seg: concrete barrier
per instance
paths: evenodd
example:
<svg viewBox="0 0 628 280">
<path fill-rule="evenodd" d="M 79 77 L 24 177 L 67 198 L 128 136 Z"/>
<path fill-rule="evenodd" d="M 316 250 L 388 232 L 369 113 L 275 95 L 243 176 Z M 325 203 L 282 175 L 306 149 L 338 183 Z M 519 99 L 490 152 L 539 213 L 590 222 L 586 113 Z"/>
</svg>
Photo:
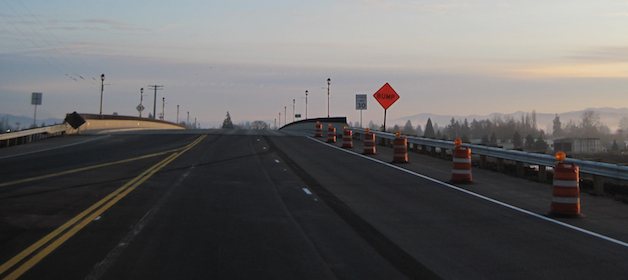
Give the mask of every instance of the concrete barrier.
<svg viewBox="0 0 628 280">
<path fill-rule="evenodd" d="M 127 116 L 102 115 L 104 116 L 93 114 L 80 114 L 86 121 L 83 125 L 76 130 L 71 130 L 70 133 L 97 131 L 108 130 L 133 130 L 156 129 L 185 129 L 185 126 L 165 121 Z"/>
</svg>

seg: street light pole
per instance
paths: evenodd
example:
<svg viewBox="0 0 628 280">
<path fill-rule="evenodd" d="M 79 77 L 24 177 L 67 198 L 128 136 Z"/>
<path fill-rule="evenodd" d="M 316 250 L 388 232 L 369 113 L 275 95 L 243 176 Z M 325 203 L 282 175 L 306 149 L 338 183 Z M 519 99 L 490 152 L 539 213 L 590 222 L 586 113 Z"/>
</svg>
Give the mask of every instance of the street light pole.
<svg viewBox="0 0 628 280">
<path fill-rule="evenodd" d="M 102 117 L 102 108 L 103 98 L 104 86 L 105 74 L 101 74 L 101 86 L 100 103 L 100 111 L 99 113 L 101 119 Z"/>
<path fill-rule="evenodd" d="M 305 90 L 305 119 L 308 119 L 307 107 L 308 105 L 308 90 Z"/>
<path fill-rule="evenodd" d="M 162 107 L 161 120 L 164 120 L 165 118 L 165 97 L 162 97 Z"/>
<path fill-rule="evenodd" d="M 295 104 L 296 100 L 294 98 L 293 100 L 293 115 L 292 113 L 293 117 L 293 122 L 295 122 L 295 116 L 296 118 L 295 111 Z"/>
<path fill-rule="evenodd" d="M 140 106 L 138 107 L 143 107 L 142 102 L 143 104 L 143 89 L 144 91 L 143 86 L 140 90 Z M 141 119 L 142 115 L 142 111 L 144 110 L 139 110 L 139 116 Z"/>
<path fill-rule="evenodd" d="M 179 104 L 177 104 L 177 110 L 176 119 L 176 123 L 179 124 Z"/>
<path fill-rule="evenodd" d="M 330 103 L 329 105 L 330 95 L 330 84 L 331 80 L 329 77 L 327 80 L 327 86 L 328 84 L 327 91 L 327 115 L 328 119 L 330 116 L 329 109 Z"/>
<path fill-rule="evenodd" d="M 287 123 L 287 106 L 284 106 L 284 125 L 288 124 Z"/>
<path fill-rule="evenodd" d="M 279 117 L 278 120 L 279 118 L 279 126 L 281 126 L 281 112 L 278 113 Z"/>
</svg>

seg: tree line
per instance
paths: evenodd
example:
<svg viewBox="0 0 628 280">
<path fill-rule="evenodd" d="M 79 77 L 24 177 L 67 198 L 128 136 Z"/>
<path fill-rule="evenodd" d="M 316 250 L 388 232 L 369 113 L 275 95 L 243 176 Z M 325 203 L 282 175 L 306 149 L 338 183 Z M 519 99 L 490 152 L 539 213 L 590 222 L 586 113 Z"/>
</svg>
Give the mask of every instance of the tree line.
<svg viewBox="0 0 628 280">
<path fill-rule="evenodd" d="M 578 122 L 570 121 L 563 123 L 557 113 L 553 121 L 551 134 L 547 135 L 545 131 L 537 127 L 536 112 L 525 113 L 519 118 L 508 116 L 504 117 L 496 116 L 491 119 L 476 120 L 460 119 L 452 118 L 446 126 L 442 127 L 428 119 L 424 126 L 419 125 L 415 127 L 409 119 L 401 128 L 398 124 L 386 131 L 391 132 L 399 132 L 403 134 L 435 139 L 450 140 L 460 137 L 463 142 L 471 142 L 494 146 L 498 146 L 504 143 L 509 143 L 516 149 L 543 151 L 548 148 L 547 139 L 570 138 L 599 138 L 603 144 L 611 150 L 615 148 L 620 149 L 625 148 L 616 143 L 622 142 L 628 137 L 628 118 L 623 118 L 620 122 L 620 128 L 614 135 L 606 125 L 601 122 L 598 113 L 589 110 L 584 112 Z M 368 127 L 373 130 L 382 130 L 383 127 L 370 121 Z"/>
</svg>

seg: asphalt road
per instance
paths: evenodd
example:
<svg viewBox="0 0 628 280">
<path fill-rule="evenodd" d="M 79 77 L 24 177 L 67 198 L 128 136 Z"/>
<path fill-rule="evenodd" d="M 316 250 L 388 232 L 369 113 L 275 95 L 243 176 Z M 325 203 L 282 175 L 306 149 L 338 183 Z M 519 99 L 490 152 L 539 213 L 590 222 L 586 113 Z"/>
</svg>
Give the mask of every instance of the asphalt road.
<svg viewBox="0 0 628 280">
<path fill-rule="evenodd" d="M 479 198 L 372 160 L 347 153 L 308 138 L 247 131 L 197 131 L 193 133 L 137 133 L 115 134 L 85 143 L 0 159 L 0 277 L 28 279 L 428 279 L 592 279 L 624 279 L 628 273 L 628 248 Z"/>
</svg>

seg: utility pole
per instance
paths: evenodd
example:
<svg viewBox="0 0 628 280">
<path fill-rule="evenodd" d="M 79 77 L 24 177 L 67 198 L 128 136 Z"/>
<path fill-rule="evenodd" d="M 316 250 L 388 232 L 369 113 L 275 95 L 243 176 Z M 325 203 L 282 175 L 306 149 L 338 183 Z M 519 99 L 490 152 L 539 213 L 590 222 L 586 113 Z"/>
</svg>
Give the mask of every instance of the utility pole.
<svg viewBox="0 0 628 280">
<path fill-rule="evenodd" d="M 154 96 L 153 117 L 151 118 L 155 119 L 156 117 L 156 105 L 157 91 L 159 90 L 163 90 L 164 86 L 162 85 L 158 85 L 154 84 L 156 85 L 150 85 L 148 86 L 149 88 L 154 90 Z"/>
<path fill-rule="evenodd" d="M 187 111 L 187 117 L 186 126 L 189 127 L 190 123 L 190 113 L 191 112 Z"/>
<path fill-rule="evenodd" d="M 284 106 L 284 125 L 288 124 L 287 123 L 287 106 Z"/>
<path fill-rule="evenodd" d="M 308 90 L 305 90 L 305 119 L 308 119 L 307 106 L 308 108 Z"/>
<path fill-rule="evenodd" d="M 329 111 L 330 105 L 329 106 L 330 94 L 330 84 L 331 80 L 329 77 L 327 80 L 327 86 L 328 84 L 327 91 L 327 116 L 329 119 L 330 115 Z"/>
<path fill-rule="evenodd" d="M 293 117 L 293 122 L 295 122 L 295 103 L 296 101 L 297 100 L 293 99 L 293 115 L 292 113 Z"/>
<path fill-rule="evenodd" d="M 279 119 L 278 117 L 279 123 L 279 128 L 281 125 L 281 112 L 279 112 Z"/>
<path fill-rule="evenodd" d="M 105 73 L 101 74 L 101 86 L 100 103 L 100 110 L 99 115 L 102 120 L 102 109 L 103 97 L 104 87 Z"/>
<path fill-rule="evenodd" d="M 179 124 L 179 104 L 177 104 L 177 108 L 176 119 L 176 123 Z"/>
</svg>

